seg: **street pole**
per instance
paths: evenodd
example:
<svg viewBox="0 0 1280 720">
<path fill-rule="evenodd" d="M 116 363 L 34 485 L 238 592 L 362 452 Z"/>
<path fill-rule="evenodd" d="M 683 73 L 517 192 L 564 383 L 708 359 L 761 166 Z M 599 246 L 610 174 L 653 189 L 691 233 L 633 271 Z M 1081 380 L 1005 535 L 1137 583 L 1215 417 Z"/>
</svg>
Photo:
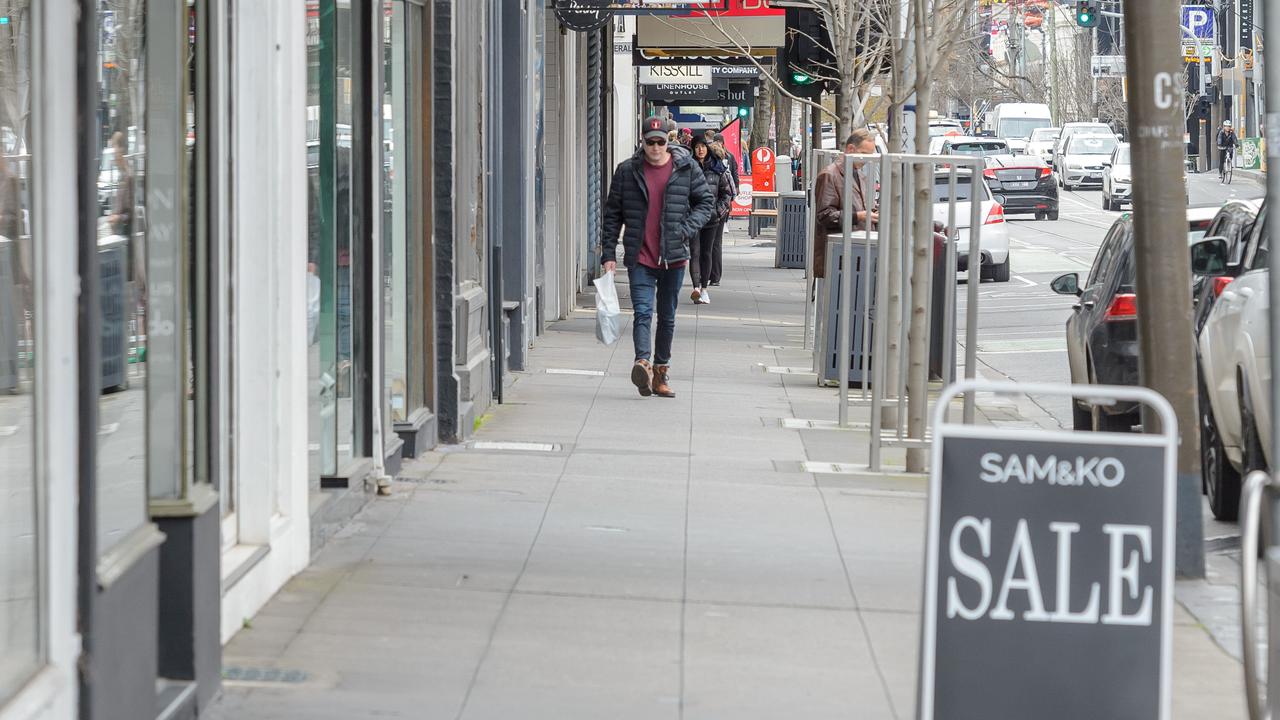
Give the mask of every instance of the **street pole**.
<svg viewBox="0 0 1280 720">
<path fill-rule="evenodd" d="M 1263 74 L 1266 112 L 1264 126 L 1258 134 L 1264 134 L 1269 170 L 1266 175 L 1267 204 L 1274 209 L 1280 201 L 1280 173 L 1277 169 L 1280 158 L 1280 68 L 1273 68 L 1271 72 Z M 1269 643 L 1268 686 L 1274 690 L 1268 694 L 1269 717 L 1280 717 L 1280 689 L 1280 661 L 1280 603 L 1275 596 L 1274 575 L 1268 583 L 1268 637 Z M 1273 530 L 1280 527 L 1280 495 L 1273 491 L 1268 493 L 1271 532 L 1268 541 L 1267 568 L 1275 567 L 1279 534 Z M 1269 314 L 1271 378 L 1276 378 L 1280 363 L 1280 315 L 1272 300 Z M 1280 10 L 1267 6 L 1264 18 L 1264 38 L 1280 38 Z M 1270 298 L 1280 297 L 1280 264 L 1273 253 L 1270 260 L 1269 279 Z M 1280 447 L 1280 428 L 1273 422 L 1268 442 L 1272 458 L 1280 457 L 1275 453 Z M 1280 242 L 1280 222 L 1271 221 L 1265 224 L 1269 244 Z M 1280 404 L 1280 383 L 1272 381 L 1270 402 L 1273 419 Z M 1254 562 L 1254 558 L 1242 558 L 1242 562 Z M 1255 73 L 1261 72 L 1261 65 L 1255 65 Z"/>
<path fill-rule="evenodd" d="M 1167 40 L 1180 34 L 1179 5 L 1145 0 L 1124 0 L 1127 69 L 1131 84 L 1129 108 L 1134 186 L 1135 253 L 1141 383 L 1166 397 L 1176 413 L 1180 436 L 1177 458 L 1177 508 L 1175 569 L 1180 577 L 1204 577 L 1204 567 L 1198 420 L 1192 327 L 1191 278 L 1187 247 L 1186 201 L 1182 184 L 1182 88 L 1176 84 L 1181 62 L 1177 44 Z M 1148 407 L 1143 410 L 1143 428 L 1146 433 L 1160 432 L 1158 415 Z"/>
<path fill-rule="evenodd" d="M 1049 3 L 1049 56 L 1051 113 L 1052 121 L 1055 126 L 1060 126 L 1062 122 L 1059 106 L 1059 90 L 1057 40 L 1057 3 Z"/>
</svg>

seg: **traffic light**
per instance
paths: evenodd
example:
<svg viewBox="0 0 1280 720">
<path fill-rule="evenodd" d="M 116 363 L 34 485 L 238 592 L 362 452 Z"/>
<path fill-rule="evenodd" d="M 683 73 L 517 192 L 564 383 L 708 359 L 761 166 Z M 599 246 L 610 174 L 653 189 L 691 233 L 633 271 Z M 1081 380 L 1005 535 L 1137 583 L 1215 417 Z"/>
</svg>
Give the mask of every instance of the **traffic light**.
<svg viewBox="0 0 1280 720">
<path fill-rule="evenodd" d="M 1076 22 L 1081 27 L 1091 28 L 1098 26 L 1100 19 L 1100 14 L 1096 3 L 1091 0 L 1078 0 L 1076 7 Z"/>
<path fill-rule="evenodd" d="M 746 118 L 749 113 L 749 108 L 744 106 L 737 107 L 737 113 L 738 117 L 742 118 Z"/>
<path fill-rule="evenodd" d="M 792 95 L 805 98 L 818 98 L 827 86 L 824 78 L 836 78 L 834 55 L 831 50 L 832 44 L 821 15 L 815 10 L 788 7 L 786 11 L 785 25 L 786 29 L 784 53 L 785 69 L 782 74 L 785 88 Z"/>
</svg>

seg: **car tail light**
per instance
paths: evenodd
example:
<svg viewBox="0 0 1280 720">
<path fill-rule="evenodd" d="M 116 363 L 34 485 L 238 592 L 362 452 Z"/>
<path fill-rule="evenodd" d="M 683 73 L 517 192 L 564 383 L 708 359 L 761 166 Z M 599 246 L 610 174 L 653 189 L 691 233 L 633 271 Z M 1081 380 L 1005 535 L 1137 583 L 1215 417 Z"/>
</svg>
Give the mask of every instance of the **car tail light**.
<svg viewBox="0 0 1280 720">
<path fill-rule="evenodd" d="M 985 169 L 983 172 L 984 177 L 992 179 L 996 179 L 997 177 L 995 169 Z"/>
<path fill-rule="evenodd" d="M 1048 167 L 1043 167 L 1045 168 L 1040 168 L 1039 175 L 1039 179 L 1043 179 L 1049 177 L 1052 173 L 1052 169 Z"/>
<path fill-rule="evenodd" d="M 1002 205 L 997 203 L 992 206 L 987 215 L 984 225 L 989 225 L 1003 223 L 1005 222 L 1005 214 Z"/>
<path fill-rule="evenodd" d="M 1116 294 L 1106 312 L 1104 320 L 1108 321 L 1129 320 L 1136 319 L 1137 314 L 1136 295 L 1129 293 Z"/>
<path fill-rule="evenodd" d="M 1228 276 L 1221 276 L 1213 278 L 1213 289 L 1214 297 L 1219 297 L 1230 282 L 1234 279 Z"/>
</svg>

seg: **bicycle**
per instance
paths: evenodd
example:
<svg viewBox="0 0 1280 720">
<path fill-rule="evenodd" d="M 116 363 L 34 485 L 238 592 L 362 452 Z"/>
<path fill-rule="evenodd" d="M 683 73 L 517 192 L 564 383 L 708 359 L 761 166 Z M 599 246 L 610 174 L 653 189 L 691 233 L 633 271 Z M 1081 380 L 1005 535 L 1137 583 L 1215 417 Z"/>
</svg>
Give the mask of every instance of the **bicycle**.
<svg viewBox="0 0 1280 720">
<path fill-rule="evenodd" d="M 1226 154 L 1223 162 L 1220 168 L 1220 181 L 1224 184 L 1231 184 L 1233 176 L 1235 151 L 1234 148 L 1225 148 Z"/>
</svg>

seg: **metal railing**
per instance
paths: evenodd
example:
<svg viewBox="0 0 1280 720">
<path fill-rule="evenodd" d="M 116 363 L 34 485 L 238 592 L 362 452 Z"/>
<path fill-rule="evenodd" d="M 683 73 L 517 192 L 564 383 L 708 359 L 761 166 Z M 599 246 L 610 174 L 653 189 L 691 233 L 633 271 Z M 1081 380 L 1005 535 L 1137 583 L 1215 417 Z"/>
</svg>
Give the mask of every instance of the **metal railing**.
<svg viewBox="0 0 1280 720">
<path fill-rule="evenodd" d="M 849 428 L 849 367 L 852 357 L 853 289 L 852 257 L 856 238 L 867 266 L 860 317 L 861 339 L 858 359 L 863 372 L 860 401 L 870 402 L 870 470 L 880 470 L 883 446 L 926 448 L 929 444 L 927 425 L 930 413 L 925 400 L 924 429 L 913 436 L 908 427 L 909 333 L 914 298 L 910 280 L 914 271 L 913 232 L 917 220 L 913 169 L 921 165 L 929 166 L 929 193 L 933 192 L 937 169 L 942 166 L 947 176 L 947 217 L 943 258 L 946 267 L 957 267 L 957 196 L 958 178 L 967 175 L 970 185 L 970 205 L 964 378 L 975 378 L 978 294 L 981 278 L 981 218 L 983 158 L 902 154 L 851 154 L 812 148 L 808 153 L 804 183 L 809 204 L 804 331 L 806 349 L 813 349 L 813 368 L 821 381 L 823 370 L 821 334 L 825 317 L 820 299 L 815 297 L 816 179 L 819 169 L 843 161 L 842 208 L 851 208 L 855 189 L 855 171 L 862 177 L 863 208 L 875 209 L 878 191 L 880 213 L 876 232 L 869 222 L 855 233 L 853 213 L 843 212 L 840 239 L 843 270 L 839 299 L 837 355 L 839 374 L 838 425 Z M 945 273 L 942 323 L 943 363 L 941 374 L 945 383 L 954 379 L 957 335 L 954 310 L 958 285 L 956 272 Z M 926 258 L 929 295 L 923 304 L 932 313 L 934 258 L 932 244 Z M 974 422 L 974 392 L 964 394 L 964 422 Z M 889 290 L 891 272 L 901 279 L 899 296 L 891 309 Z M 899 367 L 894 387 L 888 388 L 887 364 L 892 361 Z M 926 323 L 924 342 L 928 348 L 934 340 L 932 322 Z M 902 189 L 894 195 L 894 169 L 901 170 Z M 931 214 L 918 220 L 928 224 L 931 236 L 935 203 L 930 199 Z M 890 358 L 890 331 L 896 329 L 896 357 Z M 874 248 L 879 257 L 873 267 L 869 262 Z M 837 268 L 828 266 L 826 274 L 829 282 Z"/>
</svg>

